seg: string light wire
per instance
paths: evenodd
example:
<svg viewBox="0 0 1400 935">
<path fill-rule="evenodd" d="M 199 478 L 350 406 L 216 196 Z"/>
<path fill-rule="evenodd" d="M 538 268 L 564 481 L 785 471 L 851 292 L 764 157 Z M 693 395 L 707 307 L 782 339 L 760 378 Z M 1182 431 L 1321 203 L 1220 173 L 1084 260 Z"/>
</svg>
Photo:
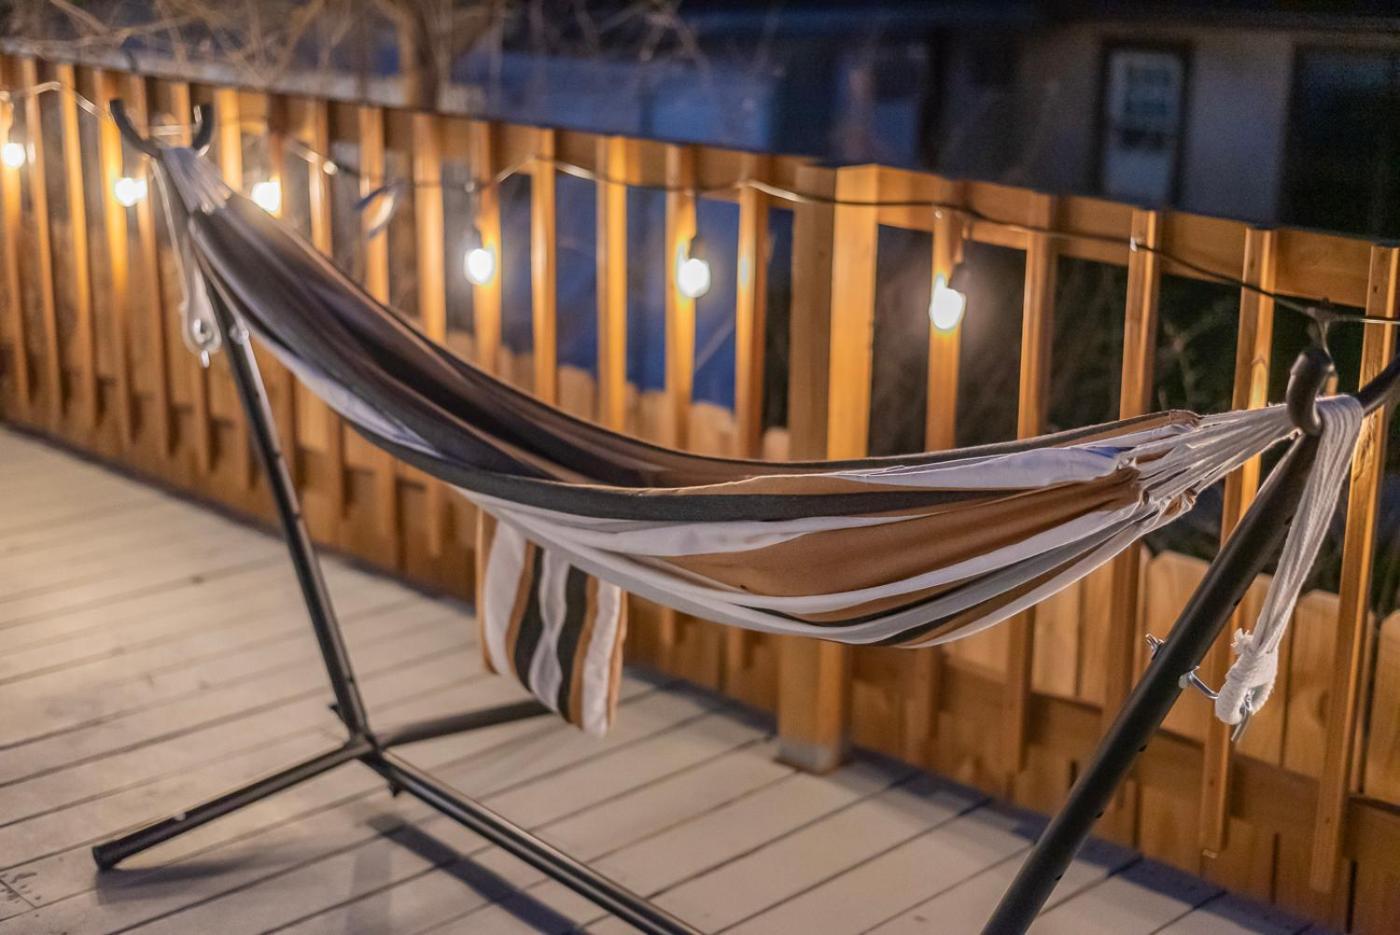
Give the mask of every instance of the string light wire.
<svg viewBox="0 0 1400 935">
<path fill-rule="evenodd" d="M 1400 320 L 1339 310 L 1325 297 L 1317 304 L 1306 303 L 1228 273 L 1220 272 L 1133 237 L 1128 238 L 1088 232 L 1068 232 L 1051 227 L 1004 220 L 959 203 L 935 199 L 850 199 L 799 191 L 757 179 L 743 178 L 712 186 L 638 182 L 621 179 L 557 157 L 537 154 L 526 157 L 487 177 L 454 184 L 443 180 L 395 179 L 387 176 L 379 182 L 393 181 L 418 189 L 458 188 L 472 195 L 501 185 L 534 163 L 552 163 L 560 173 L 598 184 L 622 185 L 639 190 L 688 193 L 696 197 L 750 189 L 788 203 L 843 207 L 886 208 L 919 208 L 956 214 L 966 220 L 1028 235 L 1068 241 L 1085 241 L 1120 246 L 1125 243 L 1130 251 L 1144 251 L 1211 281 L 1257 294 L 1282 308 L 1309 317 L 1324 334 L 1328 326 L 1338 323 L 1356 323 L 1395 327 Z M 57 92 L 70 94 L 84 111 L 95 117 L 108 117 L 110 112 L 76 90 L 56 81 L 46 81 L 21 90 L 0 91 L 0 101 L 8 104 L 45 93 Z M 328 174 L 343 173 L 358 180 L 363 174 L 353 165 L 324 154 L 294 136 L 285 137 L 286 148 Z M 152 135 L 175 135 L 190 129 L 194 124 L 164 123 L 151 128 Z M 248 120 L 242 123 L 266 130 L 264 121 Z"/>
</svg>

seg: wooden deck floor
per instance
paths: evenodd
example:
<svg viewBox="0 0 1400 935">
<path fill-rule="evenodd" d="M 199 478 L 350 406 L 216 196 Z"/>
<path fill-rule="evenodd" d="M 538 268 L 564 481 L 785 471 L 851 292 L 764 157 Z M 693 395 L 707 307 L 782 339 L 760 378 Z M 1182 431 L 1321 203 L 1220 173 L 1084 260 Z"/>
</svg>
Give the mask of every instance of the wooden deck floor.
<svg viewBox="0 0 1400 935">
<path fill-rule="evenodd" d="M 626 929 L 556 884 L 410 799 L 392 799 L 371 772 L 352 764 L 174 840 L 99 877 L 87 846 L 127 826 L 160 817 L 338 742 L 328 693 L 279 540 L 0 429 L 0 935 L 139 931 L 144 933 L 621 931 Z M 975 932 L 1019 862 L 1036 822 L 974 792 L 868 757 L 819 779 L 774 763 L 771 724 L 715 697 L 633 675 L 615 730 L 602 742 L 540 718 L 405 749 L 410 758 L 708 931 L 807 933 Z M 509 681 L 482 673 L 468 611 L 332 560 L 326 568 L 367 699 L 381 725 L 518 698 Z M 1096 845 L 1072 868 L 1037 933 L 1294 933 L 1307 927 L 1117 848 Z"/>
</svg>

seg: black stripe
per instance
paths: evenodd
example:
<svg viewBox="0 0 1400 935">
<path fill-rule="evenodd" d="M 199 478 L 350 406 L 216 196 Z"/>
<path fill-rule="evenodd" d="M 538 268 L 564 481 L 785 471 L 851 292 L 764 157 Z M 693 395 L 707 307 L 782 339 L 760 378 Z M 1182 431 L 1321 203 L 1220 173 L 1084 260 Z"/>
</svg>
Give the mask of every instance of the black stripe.
<svg viewBox="0 0 1400 935">
<path fill-rule="evenodd" d="M 587 609 L 587 588 L 589 576 L 578 568 L 569 565 L 565 586 L 565 621 L 558 640 L 557 655 L 562 675 L 557 696 L 557 705 L 560 713 L 566 720 L 574 720 L 573 714 L 570 710 L 574 664 L 580 641 L 586 623 Z"/>
<path fill-rule="evenodd" d="M 520 624 L 513 655 L 514 666 L 519 680 L 534 693 L 535 689 L 529 682 L 530 666 L 542 634 L 543 624 L 541 605 L 542 576 L 544 549 L 531 546 L 534 556 L 530 571 L 531 579 L 528 590 L 527 602 Z"/>
</svg>

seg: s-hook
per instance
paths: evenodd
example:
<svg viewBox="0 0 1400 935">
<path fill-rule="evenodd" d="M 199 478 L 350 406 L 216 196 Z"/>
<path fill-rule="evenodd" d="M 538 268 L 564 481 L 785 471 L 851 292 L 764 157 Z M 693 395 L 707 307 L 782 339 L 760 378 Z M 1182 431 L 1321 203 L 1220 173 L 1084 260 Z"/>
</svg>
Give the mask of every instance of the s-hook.
<svg viewBox="0 0 1400 935">
<path fill-rule="evenodd" d="M 119 98 L 109 100 L 109 111 L 120 132 L 130 145 L 151 157 L 158 157 L 160 149 L 159 145 L 141 135 L 131 122 L 125 110 L 123 101 Z M 206 151 L 211 142 L 214 128 L 214 113 L 212 104 L 200 104 L 195 107 L 195 128 L 190 148 L 201 154 Z"/>
</svg>

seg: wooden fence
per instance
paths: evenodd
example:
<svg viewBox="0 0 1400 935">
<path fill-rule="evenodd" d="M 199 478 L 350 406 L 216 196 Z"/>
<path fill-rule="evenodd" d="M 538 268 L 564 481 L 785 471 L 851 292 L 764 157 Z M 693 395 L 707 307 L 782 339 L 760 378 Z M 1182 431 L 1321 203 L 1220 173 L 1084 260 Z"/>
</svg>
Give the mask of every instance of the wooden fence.
<svg viewBox="0 0 1400 935">
<path fill-rule="evenodd" d="M 1197 274 L 1150 251 L 1129 249 L 1130 236 L 1188 261 L 1296 296 L 1323 298 L 1396 317 L 1400 249 L 1311 232 L 1261 229 L 1230 221 L 869 166 L 833 169 L 792 158 L 538 128 L 189 83 L 12 57 L 0 61 L 0 86 L 18 92 L 52 81 L 98 102 L 122 95 L 137 122 L 186 135 L 192 104 L 215 101 L 220 125 L 211 154 L 232 186 L 280 181 L 283 215 L 436 338 L 549 401 L 612 426 L 673 445 L 740 456 L 851 457 L 866 453 L 871 425 L 880 230 L 895 228 L 931 234 L 930 271 L 950 275 L 966 244 L 987 244 L 1025 253 L 1017 433 L 1030 437 L 1045 428 L 1058 262 L 1064 256 L 1127 268 L 1119 408 L 1128 417 L 1151 407 L 1161 277 Z M 1385 438 L 1383 418 L 1369 418 L 1352 475 L 1339 594 L 1314 592 L 1301 601 L 1275 698 L 1234 750 L 1200 697 L 1184 697 L 1099 832 L 1250 895 L 1359 931 L 1391 931 L 1400 899 L 1400 614 L 1378 622 L 1368 608 Z M 178 337 L 179 284 L 156 197 L 123 208 L 113 195 L 117 179 L 146 173 L 107 118 L 86 117 L 73 94 L 22 95 L 0 111 L 0 136 L 28 146 L 25 162 L 0 166 L 5 303 L 0 314 L 0 408 L 6 422 L 48 435 L 176 488 L 265 520 L 271 513 L 223 360 L 203 370 Z M 943 650 L 860 649 L 732 631 L 638 603 L 628 649 L 632 659 L 704 684 L 776 715 L 784 757 L 812 769 L 830 768 L 853 741 L 1041 809 L 1054 809 L 1143 666 L 1144 632 L 1164 633 L 1205 567 L 1196 559 L 1136 550 L 1013 622 Z M 263 358 L 270 394 L 314 534 L 320 542 L 447 593 L 472 594 L 475 516 L 440 485 L 365 444 L 273 361 Z M 642 391 L 628 381 L 629 189 L 665 185 L 663 258 L 674 257 L 697 229 L 697 193 L 738 204 L 734 277 L 734 407 L 694 402 L 696 308 L 664 276 L 664 389 Z M 489 177 L 509 166 L 531 180 L 529 239 L 502 256 L 501 202 L 492 186 L 476 193 L 476 226 L 503 263 L 529 261 L 531 352 L 514 354 L 503 342 L 502 276 L 471 289 L 469 328 L 452 312 L 462 289 L 448 244 L 462 224 L 445 178 Z M 557 161 L 594 172 L 595 303 L 558 310 Z M 772 217 L 791 211 L 787 426 L 764 426 L 765 325 Z M 1243 290 L 1234 360 L 1234 406 L 1264 404 L 1271 371 L 1273 304 Z M 929 330 L 925 444 L 932 449 L 954 446 L 960 333 Z M 387 233 L 368 239 L 349 203 L 392 175 L 415 180 Z M 591 315 L 598 353 L 588 369 L 558 362 L 558 333 Z M 1258 487 L 1258 464 L 1229 478 L 1225 526 L 1237 521 Z M 1360 378 L 1377 371 L 1396 350 L 1391 329 L 1366 329 Z M 713 190 L 749 178 L 829 198 L 790 204 L 753 187 Z M 304 157 L 299 144 L 360 168 L 358 180 Z M 966 205 L 980 218 L 925 207 L 864 205 L 937 200 Z M 1218 683 L 1229 658 L 1222 642 L 1202 674 Z"/>
</svg>

